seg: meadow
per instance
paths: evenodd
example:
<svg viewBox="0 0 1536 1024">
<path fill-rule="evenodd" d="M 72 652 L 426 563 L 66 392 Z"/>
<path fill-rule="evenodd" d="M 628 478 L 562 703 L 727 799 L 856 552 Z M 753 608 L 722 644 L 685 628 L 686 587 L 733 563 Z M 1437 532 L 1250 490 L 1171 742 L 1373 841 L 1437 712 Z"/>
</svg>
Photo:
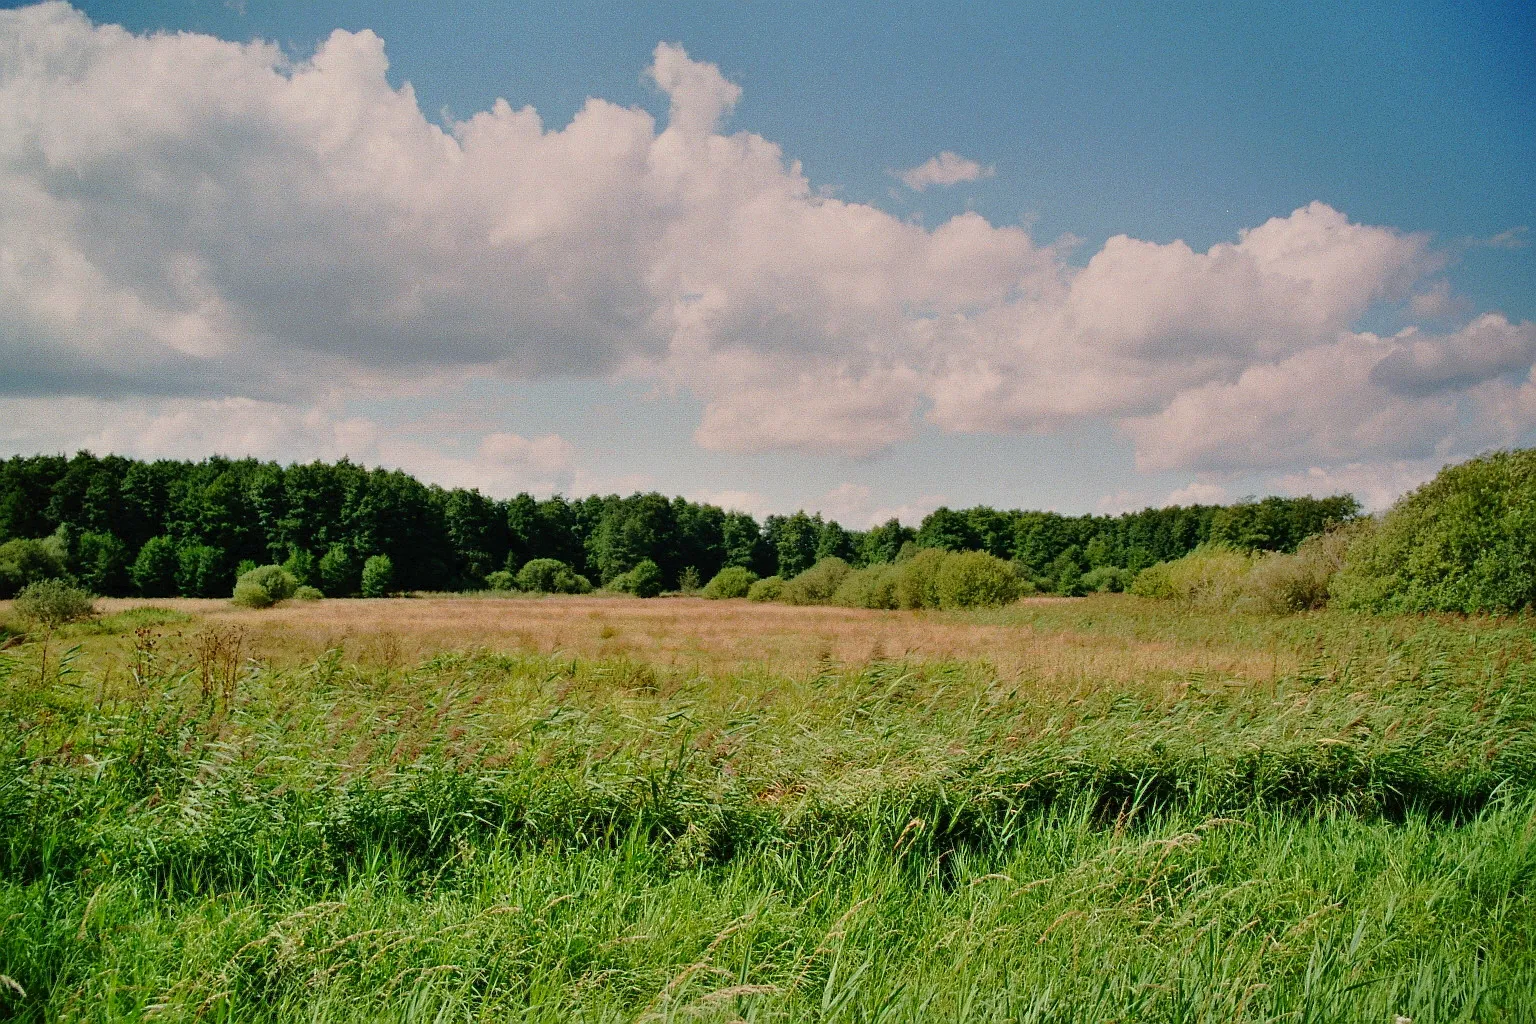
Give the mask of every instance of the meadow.
<svg viewBox="0 0 1536 1024">
<path fill-rule="evenodd" d="M 1528 617 L 1392 616 L 1328 610 L 1285 616 L 1205 612 L 1124 594 L 1032 599 L 994 610 L 909 612 L 672 598 L 452 596 L 291 603 L 256 612 L 218 600 L 102 600 L 96 621 L 0 637 L 0 1013 L 19 1020 L 410 1021 L 1536 1021 L 1536 634 Z"/>
</svg>

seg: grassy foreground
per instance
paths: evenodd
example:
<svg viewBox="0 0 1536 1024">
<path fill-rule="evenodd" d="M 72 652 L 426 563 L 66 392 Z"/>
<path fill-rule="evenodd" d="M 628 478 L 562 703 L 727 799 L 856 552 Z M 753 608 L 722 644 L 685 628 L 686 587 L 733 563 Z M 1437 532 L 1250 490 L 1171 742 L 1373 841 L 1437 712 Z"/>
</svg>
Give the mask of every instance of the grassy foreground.
<svg viewBox="0 0 1536 1024">
<path fill-rule="evenodd" d="M 314 656 L 260 644 L 237 620 L 135 611 L 0 650 L 0 1010 L 20 1020 L 955 1021 L 1536 1021 L 1536 638 L 1528 620 L 1382 618 L 1328 612 L 1285 619 L 1178 613 L 1131 597 L 1108 596 L 960 616 L 866 613 L 867 629 L 914 622 L 1020 638 L 1016 650 L 798 661 L 660 663 L 630 654 L 464 646 L 411 661 L 352 635 Z M 505 616 L 562 605 L 507 601 Z"/>
</svg>

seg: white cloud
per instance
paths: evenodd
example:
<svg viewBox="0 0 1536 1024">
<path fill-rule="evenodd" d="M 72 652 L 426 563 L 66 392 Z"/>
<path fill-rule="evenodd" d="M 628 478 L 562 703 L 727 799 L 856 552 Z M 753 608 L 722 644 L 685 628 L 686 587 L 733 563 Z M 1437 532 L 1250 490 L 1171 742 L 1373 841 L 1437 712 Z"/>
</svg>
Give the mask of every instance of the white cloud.
<svg viewBox="0 0 1536 1024">
<path fill-rule="evenodd" d="M 995 176 L 995 167 L 982 165 L 976 161 L 965 158 L 951 151 L 945 151 L 919 165 L 895 174 L 909 189 L 922 192 L 931 186 L 949 187 L 960 183 L 974 181 Z"/>
<path fill-rule="evenodd" d="M 1272 480 L 1271 484 L 1279 494 L 1326 496 L 1344 493 L 1354 493 L 1367 511 L 1385 510 L 1401 495 L 1432 478 L 1447 463 L 1447 459 L 1424 459 L 1420 460 L 1395 460 L 1377 463 L 1351 463 L 1334 467 L 1311 467 L 1303 471 L 1283 475 Z"/>
<path fill-rule="evenodd" d="M 1226 488 L 1218 484 L 1208 482 L 1196 481 L 1184 487 L 1170 492 L 1162 503 L 1165 507 L 1177 505 L 1185 506 L 1201 504 L 1220 504 L 1228 501 L 1230 497 Z"/>
<path fill-rule="evenodd" d="M 1420 286 L 1440 265 L 1425 236 L 1355 222 L 1316 202 L 1204 250 L 1114 236 L 1080 268 L 1067 262 L 1069 244 L 1038 246 L 1027 230 L 963 213 L 931 229 L 816 189 L 778 146 L 752 133 L 720 133 L 742 92 L 718 68 L 664 42 L 647 73 L 670 100 L 664 127 L 644 111 L 592 99 L 561 129 L 504 101 L 444 129 L 425 118 L 409 85 L 390 87 L 383 42 L 371 32 L 334 32 L 308 61 L 292 62 L 270 43 L 236 44 L 190 33 L 135 36 L 56 3 L 0 13 L 0 393 L 58 399 L 254 403 L 250 408 L 315 409 L 339 388 L 432 387 L 473 377 L 645 379 L 700 399 L 699 445 L 733 453 L 781 448 L 864 455 L 911 436 L 919 414 L 946 431 L 1039 432 L 1089 420 L 1122 424 L 1143 466 L 1211 472 L 1270 467 L 1278 471 L 1420 458 L 1530 433 L 1531 325 L 1485 316 L 1448 336 L 1355 334 L 1355 323 L 1377 303 L 1419 301 L 1421 315 L 1445 315 L 1435 284 Z M 559 483 L 558 457 L 532 439 L 444 461 L 443 473 Z M 948 152 L 909 172 L 914 187 L 976 179 L 991 170 Z M 325 447 L 327 424 L 298 437 L 250 412 L 250 445 Z M 140 425 L 172 446 L 218 441 L 174 420 Z"/>
</svg>

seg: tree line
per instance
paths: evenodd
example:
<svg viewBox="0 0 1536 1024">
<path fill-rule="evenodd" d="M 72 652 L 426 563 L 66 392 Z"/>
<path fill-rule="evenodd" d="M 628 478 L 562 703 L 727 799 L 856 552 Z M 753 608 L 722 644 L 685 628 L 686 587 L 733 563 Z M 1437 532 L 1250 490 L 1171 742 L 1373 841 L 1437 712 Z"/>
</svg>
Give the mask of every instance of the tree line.
<svg viewBox="0 0 1536 1024">
<path fill-rule="evenodd" d="M 1178 506 L 1107 516 L 993 509 L 937 510 L 914 529 L 894 519 L 868 530 L 850 530 L 818 514 L 769 515 L 760 522 L 750 514 L 654 493 L 537 499 L 525 493 L 502 501 L 473 490 L 424 484 L 403 471 L 366 467 L 347 461 L 283 465 L 251 459 L 141 460 L 81 453 L 0 459 L 0 598 L 33 579 L 66 573 L 101 595 L 228 596 L 238 573 L 255 565 L 284 564 L 301 581 L 336 597 L 360 592 L 364 564 L 375 555 L 389 558 L 398 590 L 450 591 L 483 589 L 491 573 L 513 573 L 537 559 L 556 560 L 600 586 L 611 584 L 647 560 L 656 563 L 666 589 L 685 588 L 732 565 L 788 580 L 825 558 L 838 557 L 854 568 L 896 561 L 924 548 L 983 551 L 1013 562 L 1043 590 L 1069 591 L 1084 574 L 1107 567 L 1132 572 L 1214 541 L 1252 550 L 1292 551 L 1304 538 L 1360 513 L 1351 496 L 1251 499 L 1231 505 Z"/>
</svg>

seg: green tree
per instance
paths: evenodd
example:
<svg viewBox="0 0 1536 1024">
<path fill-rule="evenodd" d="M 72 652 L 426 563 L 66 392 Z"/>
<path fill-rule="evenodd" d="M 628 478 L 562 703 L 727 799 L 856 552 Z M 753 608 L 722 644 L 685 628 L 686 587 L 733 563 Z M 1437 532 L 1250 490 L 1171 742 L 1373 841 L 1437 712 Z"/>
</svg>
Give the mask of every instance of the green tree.
<svg viewBox="0 0 1536 1024">
<path fill-rule="evenodd" d="M 168 536 L 151 537 L 141 548 L 130 571 L 132 582 L 140 594 L 146 597 L 167 597 L 177 594 L 177 577 L 179 561 L 175 544 Z"/>
<path fill-rule="evenodd" d="M 387 596 L 394 582 L 394 565 L 389 556 L 380 554 L 369 557 L 364 563 L 361 575 L 361 593 L 364 598 L 375 598 Z"/>
</svg>

